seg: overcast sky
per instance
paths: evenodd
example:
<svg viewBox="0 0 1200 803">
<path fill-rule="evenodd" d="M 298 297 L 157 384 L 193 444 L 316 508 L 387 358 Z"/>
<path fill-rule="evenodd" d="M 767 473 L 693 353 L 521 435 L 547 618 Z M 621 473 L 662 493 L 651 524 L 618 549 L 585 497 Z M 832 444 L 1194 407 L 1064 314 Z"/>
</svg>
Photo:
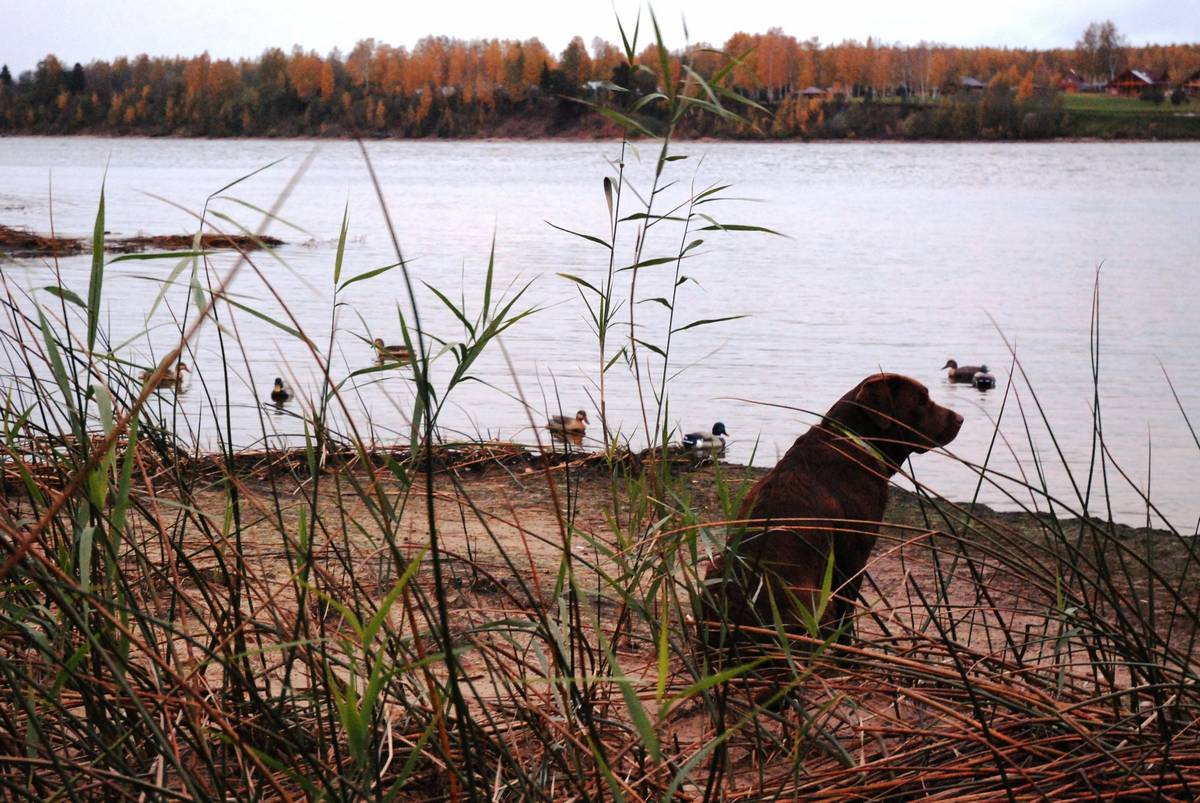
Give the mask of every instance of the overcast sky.
<svg viewBox="0 0 1200 803">
<path fill-rule="evenodd" d="M 193 55 L 207 50 L 215 57 L 253 57 L 272 45 L 288 50 L 296 43 L 324 54 L 336 47 L 347 53 L 358 40 L 369 37 L 395 45 L 412 46 L 422 35 L 435 34 L 466 38 L 538 38 L 558 53 L 574 34 L 589 42 L 595 36 L 618 41 L 613 6 L 631 25 L 640 3 L 635 0 L 403 0 L 372 2 L 361 0 L 127 0 L 0 0 L 0 60 L 15 72 L 32 68 L 47 52 L 68 63 L 144 53 L 155 55 Z M 653 4 L 670 45 L 682 45 L 684 11 L 691 40 L 721 44 L 733 31 L 761 32 L 775 25 L 800 38 L 816 36 L 824 43 L 873 36 L 886 42 L 914 43 L 922 39 L 966 46 L 984 45 L 1041 48 L 1072 45 L 1089 21 L 1111 19 L 1133 44 L 1200 42 L 1200 0 L 906 0 L 823 0 L 659 0 Z"/>
</svg>

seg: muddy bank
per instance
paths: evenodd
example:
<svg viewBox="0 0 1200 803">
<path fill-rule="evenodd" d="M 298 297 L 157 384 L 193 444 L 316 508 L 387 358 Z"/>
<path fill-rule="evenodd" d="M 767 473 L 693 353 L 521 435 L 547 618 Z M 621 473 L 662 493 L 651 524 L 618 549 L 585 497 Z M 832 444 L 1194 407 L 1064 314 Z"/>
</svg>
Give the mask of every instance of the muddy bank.
<svg viewBox="0 0 1200 803">
<path fill-rule="evenodd" d="M 980 607 L 982 588 L 1009 618 L 1010 629 L 1043 622 L 1055 603 L 1055 568 L 1073 566 L 1083 575 L 1121 575 L 1127 598 L 1172 610 L 1172 595 L 1162 584 L 1189 586 L 1188 596 L 1200 595 L 1195 571 L 1189 571 L 1190 540 L 1168 532 L 991 509 L 926 498 L 893 487 L 881 535 L 868 568 L 869 578 L 863 589 L 864 634 L 873 633 L 872 613 L 887 610 L 887 617 L 921 618 L 921 594 L 944 594 L 942 603 L 969 611 Z M 613 530 L 637 519 L 636 471 L 614 475 L 594 456 L 546 465 L 516 457 L 494 462 L 473 454 L 451 468 L 444 463 L 434 480 L 435 522 L 459 603 L 467 610 L 496 603 L 490 595 L 536 576 L 545 580 L 541 606 L 554 606 L 549 590 L 563 558 L 565 522 L 573 534 L 570 541 L 589 565 L 580 575 L 619 573 L 617 555 L 632 548 Z M 399 484 L 390 469 L 350 463 L 326 466 L 315 510 L 309 508 L 304 468 L 287 460 L 271 471 L 235 469 L 244 500 L 263 517 L 245 531 L 248 545 L 266 559 L 258 571 L 281 580 L 288 574 L 279 551 L 279 528 L 294 532 L 303 513 L 326 521 L 355 520 L 358 536 L 352 549 L 365 564 L 377 564 L 381 583 L 388 574 L 388 542 L 394 540 L 408 556 L 424 552 L 430 542 L 423 483 Z M 726 534 L 724 523 L 737 516 L 737 499 L 765 470 L 735 465 L 680 466 L 670 495 L 673 521 L 697 523 L 671 537 L 695 537 L 701 563 L 720 549 Z M 216 521 L 225 514 L 225 496 L 216 473 L 205 471 L 200 484 L 214 488 L 197 494 L 201 509 Z M 350 491 L 377 483 L 393 498 L 395 519 L 371 519 L 372 496 Z M 995 649 L 996 630 L 985 627 L 963 638 L 981 650 Z M 600 583 L 593 603 L 604 612 L 612 605 Z"/>
<path fill-rule="evenodd" d="M 567 548 L 584 563 L 575 570 L 602 618 L 614 614 L 617 601 L 601 578 L 619 576 L 643 543 L 661 548 L 665 539 L 695 542 L 682 547 L 689 560 L 683 574 L 702 578 L 706 562 L 720 551 L 743 494 L 766 470 L 738 465 L 697 465 L 679 458 L 668 487 L 652 494 L 640 469 L 646 455 L 625 456 L 614 468 L 602 455 L 577 452 L 542 454 L 522 445 L 496 442 L 445 448 L 435 456 L 434 521 L 454 597 L 466 628 L 472 611 L 489 610 L 535 578 L 533 608 L 553 609 L 553 589 Z M 1096 520 L 1061 519 L 1035 512 L 999 512 L 988 507 L 928 498 L 894 487 L 862 591 L 861 632 L 867 638 L 886 638 L 890 627 L 918 628 L 931 602 L 980 619 L 1002 617 L 1003 627 L 976 625 L 959 638 L 981 652 L 1013 648 L 1013 632 L 1040 649 L 1053 642 L 1042 633 L 1057 607 L 1060 582 L 1090 588 L 1098 578 L 1116 591 L 1095 604 L 1108 615 L 1119 615 L 1112 605 L 1151 606 L 1186 652 L 1195 626 L 1175 600 L 1200 598 L 1192 539 L 1162 530 L 1129 527 Z M 367 568 L 366 585 L 383 594 L 395 577 L 394 548 L 407 558 L 429 555 L 430 527 L 422 477 L 404 472 L 410 458 L 404 451 L 367 453 L 333 447 L 323 458 L 316 498 L 311 496 L 313 466 L 303 450 L 238 454 L 231 460 L 202 455 L 163 460 L 147 450 L 138 463 L 146 481 L 167 499 L 191 500 L 199 516 L 217 525 L 227 517 L 228 482 L 237 485 L 243 509 L 241 536 L 255 576 L 285 595 L 294 569 L 289 563 L 287 539 L 313 521 L 337 531 L 353 521 L 353 534 L 342 546 L 350 563 Z M 20 498 L 23 473 L 8 465 L 0 474 L 5 498 Z M 23 466 L 45 486 L 60 486 L 67 477 L 61 466 L 48 477 L 34 459 Z M 196 541 L 196 562 L 215 572 L 218 560 Z M 664 499 L 662 511 L 647 514 L 648 494 Z M 25 514 L 18 503 L 9 513 L 18 518 Z M 432 582 L 424 569 L 419 582 Z"/>
<path fill-rule="evenodd" d="M 0 224 L 0 253 L 13 258 L 28 258 L 62 256 L 72 256 L 91 252 L 91 239 L 45 235 Z M 155 250 L 170 251 L 191 250 L 195 244 L 195 235 L 139 235 L 105 239 L 105 252 L 120 254 Z M 200 250 L 232 249 L 242 251 L 249 251 L 282 245 L 283 241 L 270 236 L 231 235 L 208 233 L 200 236 Z"/>
</svg>

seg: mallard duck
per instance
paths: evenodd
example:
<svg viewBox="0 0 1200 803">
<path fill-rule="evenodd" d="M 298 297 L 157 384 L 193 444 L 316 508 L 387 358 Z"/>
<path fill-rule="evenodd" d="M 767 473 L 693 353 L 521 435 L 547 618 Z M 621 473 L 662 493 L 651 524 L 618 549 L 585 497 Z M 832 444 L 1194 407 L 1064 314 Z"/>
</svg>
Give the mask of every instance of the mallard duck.
<svg viewBox="0 0 1200 803">
<path fill-rule="evenodd" d="M 986 365 L 981 365 L 978 372 L 972 377 L 972 383 L 975 388 L 982 391 L 990 389 L 995 387 L 996 383 L 995 377 L 989 372 Z"/>
<path fill-rule="evenodd" d="M 552 434 L 581 436 L 586 432 L 586 428 L 590 423 L 585 410 L 579 410 L 573 418 L 560 415 L 551 417 L 545 426 Z"/>
<path fill-rule="evenodd" d="M 284 385 L 282 378 L 276 377 L 274 380 L 274 385 L 270 395 L 271 400 L 275 403 L 281 405 L 291 399 L 293 395 L 292 390 Z"/>
<path fill-rule="evenodd" d="M 955 360 L 951 359 L 946 362 L 942 369 L 947 369 L 947 375 L 950 382 L 957 382 L 972 383 L 975 374 L 982 372 L 986 373 L 986 366 L 959 366 Z"/>
<path fill-rule="evenodd" d="M 183 372 L 190 370 L 189 366 L 185 363 L 180 362 L 175 370 L 167 369 L 163 373 L 154 384 L 153 390 L 157 391 L 168 387 L 178 393 L 183 383 Z M 143 382 L 148 382 L 151 378 L 154 372 L 152 370 L 141 372 L 140 377 Z"/>
<path fill-rule="evenodd" d="M 379 361 L 383 362 L 391 360 L 392 361 L 407 362 L 411 360 L 411 353 L 408 347 L 404 345 L 389 345 L 384 342 L 382 338 L 375 338 L 373 344 L 377 352 Z"/>
<path fill-rule="evenodd" d="M 716 422 L 712 428 L 711 433 L 699 432 L 688 433 L 683 436 L 683 444 L 685 448 L 698 452 L 719 454 L 725 451 L 727 431 L 723 422 Z"/>
</svg>

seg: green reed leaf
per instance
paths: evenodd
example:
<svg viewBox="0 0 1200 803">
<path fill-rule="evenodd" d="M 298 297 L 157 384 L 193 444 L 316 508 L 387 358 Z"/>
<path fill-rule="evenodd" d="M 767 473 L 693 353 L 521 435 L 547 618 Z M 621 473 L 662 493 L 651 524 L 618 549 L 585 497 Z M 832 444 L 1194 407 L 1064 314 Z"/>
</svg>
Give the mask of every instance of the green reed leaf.
<svg viewBox="0 0 1200 803">
<path fill-rule="evenodd" d="M 99 324 L 104 268 L 104 232 L 105 210 L 105 190 L 102 182 L 99 204 L 94 224 L 92 252 L 92 263 L 89 283 L 87 311 L 87 347 L 89 352 L 93 352 Z"/>
</svg>

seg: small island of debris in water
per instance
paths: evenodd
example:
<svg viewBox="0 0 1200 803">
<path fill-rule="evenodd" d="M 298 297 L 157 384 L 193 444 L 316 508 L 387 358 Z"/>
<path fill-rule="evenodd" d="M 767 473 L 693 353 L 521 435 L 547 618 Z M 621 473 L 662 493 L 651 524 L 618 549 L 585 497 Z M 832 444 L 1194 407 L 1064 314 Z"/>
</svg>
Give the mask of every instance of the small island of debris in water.
<svg viewBox="0 0 1200 803">
<path fill-rule="evenodd" d="M 73 256 L 91 252 L 92 244 L 89 238 L 43 235 L 23 229 L 0 225 L 0 253 L 13 258 L 57 257 Z M 107 239 L 104 243 L 105 251 L 112 253 L 129 253 L 153 250 L 192 250 L 197 245 L 195 235 L 182 234 L 170 235 L 140 235 Z M 229 249 L 247 251 L 276 247 L 283 244 L 282 240 L 266 235 L 206 233 L 199 236 L 199 250 Z"/>
</svg>

